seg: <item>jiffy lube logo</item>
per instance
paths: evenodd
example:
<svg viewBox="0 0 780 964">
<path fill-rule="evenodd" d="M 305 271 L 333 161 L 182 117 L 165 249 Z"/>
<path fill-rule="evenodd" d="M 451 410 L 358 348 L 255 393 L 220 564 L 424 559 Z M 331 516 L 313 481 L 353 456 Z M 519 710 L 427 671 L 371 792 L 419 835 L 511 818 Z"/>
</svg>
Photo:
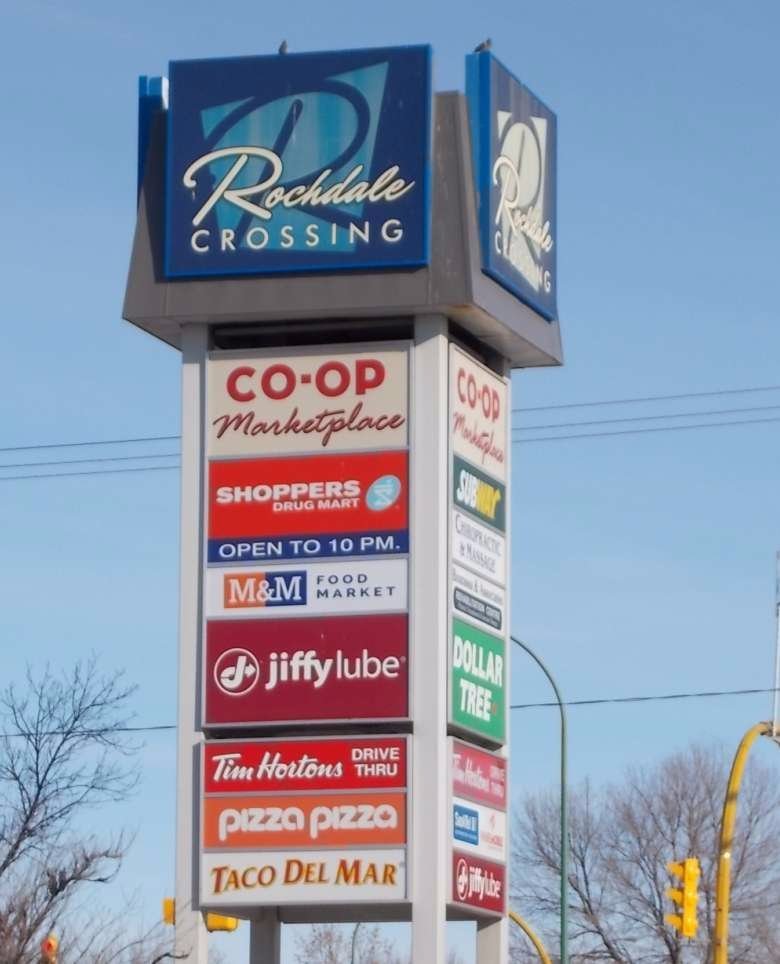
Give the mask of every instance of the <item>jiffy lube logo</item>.
<svg viewBox="0 0 780 964">
<path fill-rule="evenodd" d="M 211 727 L 289 722 L 406 719 L 408 711 L 408 618 L 404 612 L 353 615 L 333 615 L 300 619 L 254 619 L 238 623 L 227 618 L 206 621 L 205 724 Z"/>
<path fill-rule="evenodd" d="M 168 201 L 166 264 L 168 276 L 266 273 L 425 264 L 427 259 L 427 175 L 430 110 L 430 51 L 426 46 L 337 52 L 174 62 L 170 66 Z"/>
<path fill-rule="evenodd" d="M 481 53 L 467 58 L 467 84 L 474 149 L 484 271 L 548 319 L 556 319 L 556 119 L 554 114 L 489 53 Z"/>
</svg>

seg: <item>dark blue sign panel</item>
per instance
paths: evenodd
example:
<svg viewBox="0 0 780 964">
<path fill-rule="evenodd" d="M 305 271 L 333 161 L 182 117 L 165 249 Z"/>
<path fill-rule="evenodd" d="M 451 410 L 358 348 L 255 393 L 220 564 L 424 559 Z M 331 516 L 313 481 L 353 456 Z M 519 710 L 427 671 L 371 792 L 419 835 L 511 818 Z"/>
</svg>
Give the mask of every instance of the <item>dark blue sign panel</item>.
<svg viewBox="0 0 780 964">
<path fill-rule="evenodd" d="M 418 266 L 428 261 L 428 173 L 430 130 L 430 47 L 413 47 L 172 62 L 170 68 L 165 264 L 167 276 L 237 275 Z"/>
<path fill-rule="evenodd" d="M 548 320 L 557 318 L 556 287 L 556 144 L 556 116 L 487 51 L 466 57 L 467 86 L 483 271 Z"/>
</svg>

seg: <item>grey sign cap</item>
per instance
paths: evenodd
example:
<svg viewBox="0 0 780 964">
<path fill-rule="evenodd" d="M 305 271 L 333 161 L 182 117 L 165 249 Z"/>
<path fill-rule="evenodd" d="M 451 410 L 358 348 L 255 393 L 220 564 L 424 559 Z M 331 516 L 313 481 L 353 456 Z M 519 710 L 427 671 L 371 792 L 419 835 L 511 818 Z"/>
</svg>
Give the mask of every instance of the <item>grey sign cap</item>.
<svg viewBox="0 0 780 964">
<path fill-rule="evenodd" d="M 180 347 L 180 326 L 191 323 L 275 328 L 284 322 L 361 320 L 368 336 L 373 322 L 432 314 L 445 315 L 491 351 L 507 359 L 511 367 L 535 367 L 557 365 L 563 361 L 559 322 L 548 322 L 482 272 L 466 103 L 461 93 L 441 93 L 434 97 L 430 263 L 427 267 L 411 270 L 326 273 L 278 276 L 166 280 L 162 267 L 165 167 L 165 112 L 159 111 L 153 123 L 139 206 L 122 317 L 174 347 Z"/>
</svg>

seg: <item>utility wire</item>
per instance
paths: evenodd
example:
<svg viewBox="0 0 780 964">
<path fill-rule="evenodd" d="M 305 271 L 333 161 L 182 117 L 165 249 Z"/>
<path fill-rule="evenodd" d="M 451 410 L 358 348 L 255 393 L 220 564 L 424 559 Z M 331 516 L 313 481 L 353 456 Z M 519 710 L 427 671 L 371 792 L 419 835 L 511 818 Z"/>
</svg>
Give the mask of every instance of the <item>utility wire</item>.
<svg viewBox="0 0 780 964">
<path fill-rule="evenodd" d="M 36 444 L 6 447 L 0 448 L 0 453 L 38 450 L 43 449 L 109 445 L 128 444 L 144 442 L 171 441 L 180 439 L 181 435 L 165 435 L 163 436 L 152 436 L 103 440 L 77 441 L 58 443 Z"/>
<path fill-rule="evenodd" d="M 25 474 L 5 476 L 0 476 L 0 482 L 16 480 L 61 478 L 74 477 L 96 476 L 114 474 L 176 470 L 181 469 L 179 464 L 172 465 L 129 467 L 89 471 L 89 470 L 74 472 L 58 472 L 31 474 Z"/>
<path fill-rule="evenodd" d="M 601 432 L 575 433 L 560 435 L 543 436 L 534 438 L 516 438 L 512 440 L 512 445 L 522 445 L 578 439 L 585 439 L 653 433 L 684 431 L 772 423 L 780 421 L 780 416 L 765 418 L 699 423 L 683 426 L 664 426 Z M 179 469 L 179 463 L 170 465 L 131 467 L 82 471 L 78 472 L 54 472 L 7 475 L 1 475 L 3 466 L 0 466 L 0 483 L 7 481 L 105 475 L 132 472 L 161 471 Z M 57 465 L 66 466 L 79 460 L 66 460 L 60 463 L 27 463 L 25 467 L 33 468 L 39 465 Z M 132 458 L 144 459 L 167 458 L 174 457 L 174 454 L 136 456 Z M 102 459 L 86 459 L 81 461 L 92 463 Z M 118 461 L 107 457 L 106 462 Z"/>
<path fill-rule="evenodd" d="M 651 428 L 630 429 L 614 431 L 545 436 L 534 438 L 512 440 L 512 445 L 525 445 L 543 442 L 631 435 L 649 433 L 684 431 L 697 429 L 714 428 L 733 426 L 761 424 L 780 421 L 780 416 L 776 417 L 742 420 L 698 423 L 684 426 L 662 426 Z"/>
<path fill-rule="evenodd" d="M 715 390 L 716 391 L 673 394 L 595 401 L 565 403 L 543 406 L 512 408 L 512 412 L 550 411 L 554 410 L 615 405 L 677 400 L 763 392 L 780 390 L 780 385 L 765 386 Z"/>
<path fill-rule="evenodd" d="M 780 692 L 777 688 L 752 688 L 748 689 L 711 691 L 687 692 L 655 695 L 620 697 L 565 701 L 563 705 L 568 707 L 625 704 L 632 703 L 654 702 L 750 695 L 761 695 Z M 554 701 L 544 702 L 516 704 L 509 704 L 509 710 L 518 710 L 540 708 L 558 707 L 558 703 Z"/>
<path fill-rule="evenodd" d="M 566 701 L 562 704 L 568 707 L 625 704 L 707 698 L 713 698 L 775 693 L 780 690 L 773 688 L 752 688 L 731 690 L 687 692 L 656 695 L 621 697 Z M 157 724 L 153 725 L 122 726 L 111 730 L 116 733 L 135 733 L 173 731 L 177 729 L 176 724 Z M 20 738 L 34 736 L 58 736 L 65 735 L 64 731 L 52 730 L 37 734 L 22 731 L 14 733 L 0 733 L 0 739 Z M 509 709 L 513 710 L 558 707 L 558 703 L 550 702 L 510 704 Z M 105 730 L 84 731 L 83 735 L 93 736 L 105 734 Z"/>
<path fill-rule="evenodd" d="M 42 461 L 32 461 L 16 463 L 0 463 L 0 471 L 8 469 L 28 468 L 102 463 L 109 462 L 123 462 L 152 459 L 171 458 L 177 458 L 181 455 L 178 451 L 172 453 L 142 454 L 127 456 L 113 456 L 66 460 Z"/>
<path fill-rule="evenodd" d="M 528 425 L 516 425 L 512 427 L 513 432 L 521 431 L 525 432 L 529 431 L 579 427 L 588 427 L 613 424 L 655 421 L 667 419 L 673 419 L 699 417 L 707 417 L 720 415 L 774 411 L 780 409 L 780 404 L 761 406 L 673 413 L 594 420 L 590 421 L 582 421 Z"/>
</svg>

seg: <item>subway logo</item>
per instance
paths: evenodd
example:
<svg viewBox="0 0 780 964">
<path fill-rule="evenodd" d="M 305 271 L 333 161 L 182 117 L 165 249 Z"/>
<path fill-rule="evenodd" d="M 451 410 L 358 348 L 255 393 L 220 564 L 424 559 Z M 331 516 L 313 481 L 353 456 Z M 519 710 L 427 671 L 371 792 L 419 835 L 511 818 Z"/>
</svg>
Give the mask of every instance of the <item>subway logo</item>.
<svg viewBox="0 0 780 964">
<path fill-rule="evenodd" d="M 506 527 L 506 490 L 503 484 L 492 479 L 459 457 L 453 456 L 453 500 L 455 505 L 467 512 L 477 519 L 503 532 Z"/>
</svg>

